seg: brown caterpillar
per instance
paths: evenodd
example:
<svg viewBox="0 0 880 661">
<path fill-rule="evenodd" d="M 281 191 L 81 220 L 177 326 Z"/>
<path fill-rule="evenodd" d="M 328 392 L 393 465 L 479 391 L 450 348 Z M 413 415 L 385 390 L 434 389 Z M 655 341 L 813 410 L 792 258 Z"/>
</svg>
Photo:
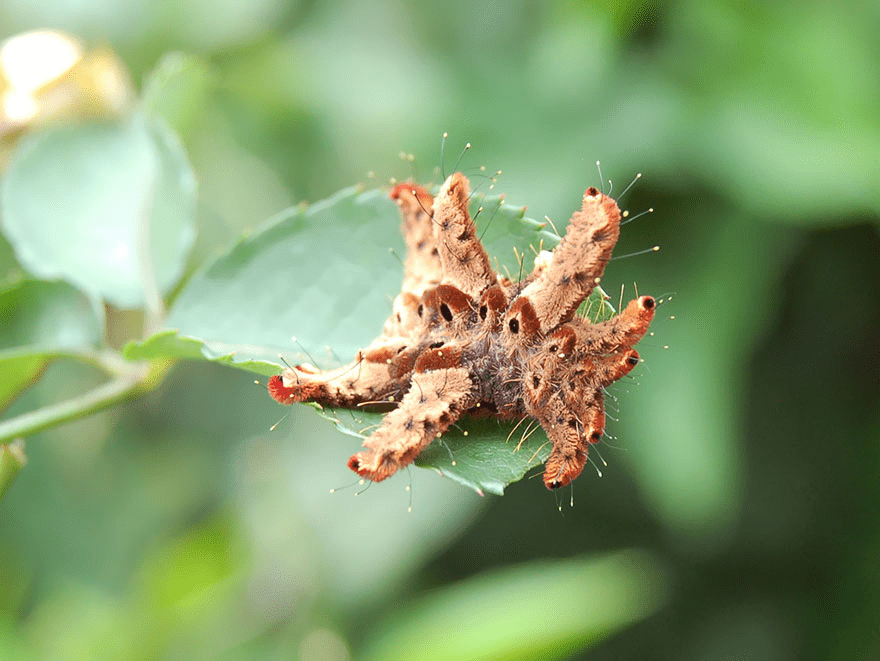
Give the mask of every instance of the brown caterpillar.
<svg viewBox="0 0 880 661">
<path fill-rule="evenodd" d="M 632 370 L 640 358 L 633 346 L 646 334 L 655 312 L 655 298 L 641 295 L 608 321 L 593 323 L 574 314 L 598 283 L 618 238 L 621 214 L 615 201 L 592 187 L 584 193 L 582 209 L 574 213 L 566 234 L 553 252 L 522 280 L 516 283 L 494 272 L 468 211 L 468 180 L 457 172 L 445 181 L 436 198 L 414 184 L 398 184 L 390 193 L 402 212 L 402 229 L 407 247 L 403 285 L 381 334 L 348 365 L 324 372 L 306 364 L 288 368 L 268 382 L 269 393 L 281 404 L 312 401 L 331 406 L 354 407 L 367 402 L 400 401 L 347 464 L 364 478 L 379 482 L 415 460 L 421 451 L 465 414 L 477 408 L 506 421 L 531 416 L 542 426 L 554 447 L 545 465 L 544 484 L 551 489 L 567 485 L 583 471 L 590 445 L 602 439 L 605 426 L 603 389 Z"/>
</svg>

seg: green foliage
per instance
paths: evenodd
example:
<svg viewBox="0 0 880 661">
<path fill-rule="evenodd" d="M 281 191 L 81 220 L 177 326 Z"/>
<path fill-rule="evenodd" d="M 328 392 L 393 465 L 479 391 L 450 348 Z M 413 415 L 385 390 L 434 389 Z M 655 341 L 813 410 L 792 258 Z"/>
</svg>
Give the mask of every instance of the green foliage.
<svg viewBox="0 0 880 661">
<path fill-rule="evenodd" d="M 124 307 L 141 307 L 157 289 L 167 293 L 183 273 L 184 261 L 193 239 L 193 217 L 195 209 L 195 179 L 176 138 L 160 122 L 137 113 L 125 120 L 61 127 L 36 134 L 20 145 L 3 179 L 0 195 L 5 233 L 13 245 L 20 263 L 36 276 L 47 279 L 64 278 L 91 295 Z"/>
<path fill-rule="evenodd" d="M 20 440 L 8 444 L 0 445 L 0 497 L 1 499 L 12 483 L 19 472 L 26 462 L 23 442 Z"/>
<path fill-rule="evenodd" d="M 718 0 L 663 3 L 450 1 L 439 12 L 424 3 L 258 3 L 231 9 L 229 3 L 45 3 L 11 0 L 0 5 L 3 36 L 41 25 L 66 26 L 93 47 L 112 46 L 141 90 L 131 120 L 9 132 L 7 82 L 0 71 L 0 226 L 0 492 L 0 659 L 120 658 L 302 659 L 331 661 L 405 653 L 589 658 L 880 658 L 880 592 L 876 580 L 880 386 L 877 363 L 880 199 L 877 4 L 856 0 L 843 11 L 787 0 L 762 6 Z M 667 298 L 639 351 L 645 362 L 609 396 L 609 438 L 590 453 L 604 477 L 587 470 L 569 492 L 549 494 L 536 479 L 508 485 L 542 442 L 538 431 L 513 453 L 525 429 L 494 429 L 491 421 L 466 420 L 421 457 L 432 469 L 404 471 L 378 486 L 354 486 L 344 462 L 377 419 L 360 412 L 324 411 L 345 433 L 304 405 L 282 409 L 251 381 L 278 371 L 278 355 L 337 365 L 375 336 L 399 283 L 397 211 L 378 191 L 391 176 L 438 184 L 435 164 L 450 172 L 466 140 L 474 145 L 459 163 L 478 191 L 493 194 L 478 165 L 504 169 L 496 188 L 562 228 L 585 186 L 614 183 L 615 197 L 637 171 L 646 175 L 623 199 L 634 213 L 653 206 L 657 212 L 623 228 L 618 255 L 661 244 L 660 255 L 611 262 L 604 281 L 614 303 L 638 290 Z M 495 215 L 490 197 L 477 221 L 491 248 L 517 274 L 512 247 L 551 241 L 514 209 Z M 115 263 L 104 239 L 131 237 L 132 218 L 162 226 L 153 246 Z M 289 268 L 294 255 L 323 280 L 306 283 L 260 271 L 276 231 L 288 252 L 272 256 L 271 273 Z M 329 280 L 333 273 L 371 273 L 370 305 L 345 318 L 356 294 Z M 306 206 L 360 180 L 368 184 L 334 197 L 348 231 L 334 233 L 325 202 Z M 486 497 L 436 476 L 434 468 L 485 492 Z M 166 206 L 145 203 L 151 190 L 170 197 Z M 28 435 L 26 467 L 15 439 Z"/>
<path fill-rule="evenodd" d="M 145 82 L 142 94 L 144 107 L 152 114 L 160 117 L 173 129 L 179 133 L 189 132 L 196 126 L 208 100 L 215 81 L 212 69 L 202 58 L 178 52 L 172 52 L 163 56 Z"/>
<path fill-rule="evenodd" d="M 480 659 L 503 661 L 535 659 L 567 659 L 575 652 L 596 645 L 612 631 L 628 626 L 652 613 L 666 601 L 668 590 L 666 572 L 654 559 L 642 553 L 622 552 L 611 556 L 539 563 L 494 572 L 466 581 L 404 611 L 393 613 L 394 625 L 372 640 L 363 659 L 389 659 L 418 658 L 433 661 L 448 659 Z M 428 640 L 422 632 L 435 628 L 455 634 Z M 493 636 L 485 636 L 486 629 L 495 632 Z"/>
<path fill-rule="evenodd" d="M 153 360 L 164 357 L 178 359 L 206 360 L 244 369 L 265 376 L 270 376 L 278 372 L 278 365 L 273 362 L 235 359 L 240 355 L 237 346 L 228 346 L 224 349 L 229 353 L 213 351 L 205 341 L 189 337 L 182 337 L 177 330 L 171 329 L 158 332 L 141 342 L 131 341 L 123 349 L 124 358 L 132 361 Z"/>
</svg>

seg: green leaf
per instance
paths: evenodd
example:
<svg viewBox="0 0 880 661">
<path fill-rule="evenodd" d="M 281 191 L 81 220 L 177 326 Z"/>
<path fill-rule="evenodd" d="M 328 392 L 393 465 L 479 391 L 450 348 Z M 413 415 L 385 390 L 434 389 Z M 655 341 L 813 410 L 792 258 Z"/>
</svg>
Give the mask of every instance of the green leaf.
<svg viewBox="0 0 880 661">
<path fill-rule="evenodd" d="M 514 430 L 514 424 L 478 417 L 465 417 L 421 453 L 416 460 L 416 466 L 433 469 L 440 474 L 474 490 L 481 495 L 487 493 L 503 495 L 505 486 L 521 479 L 531 469 L 545 462 L 551 448 L 542 428 L 524 423 Z M 333 423 L 341 433 L 364 439 L 382 422 L 384 414 L 360 410 L 332 409 L 311 404 L 324 419 Z"/>
<path fill-rule="evenodd" d="M 173 306 L 167 324 L 172 329 L 126 347 L 123 355 L 135 361 L 161 358 L 202 359 L 229 364 L 264 375 L 277 374 L 281 368 L 280 353 L 291 363 L 306 361 L 329 367 L 350 359 L 379 333 L 403 278 L 400 263 L 388 250 L 403 251 L 398 209 L 384 192 L 348 189 L 312 207 L 285 212 L 257 234 L 246 239 L 189 282 Z M 502 494 L 504 487 L 544 461 L 550 449 L 542 429 L 525 425 L 507 441 L 514 424 L 467 418 L 424 451 L 416 464 L 436 471 L 481 493 Z M 552 249 L 559 238 L 545 230 L 545 224 L 525 217 L 523 208 L 504 205 L 501 197 L 476 197 L 471 205 L 484 243 L 499 269 L 515 278 L 520 271 L 530 272 L 534 253 L 529 247 Z M 381 422 L 382 414 L 360 411 L 321 411 L 341 432 L 362 438 Z M 610 315 L 614 311 L 599 288 L 585 304 L 593 317 Z M 519 451 L 514 450 L 525 433 L 528 438 Z"/>
<path fill-rule="evenodd" d="M 125 120 L 53 128 L 28 138 L 16 151 L 3 181 L 0 196 L 5 231 L 22 265 L 32 273 L 47 279 L 64 278 L 90 293 L 124 307 L 139 307 L 156 288 L 167 293 L 183 273 L 185 258 L 194 238 L 195 180 L 177 138 L 158 120 L 137 114 Z"/>
<path fill-rule="evenodd" d="M 161 117 L 179 134 L 186 133 L 201 119 L 206 102 L 214 84 L 213 73 L 207 62 L 200 58 L 179 52 L 171 52 L 163 56 L 145 82 L 142 96 L 144 105 L 148 111 Z"/>
<path fill-rule="evenodd" d="M 0 287 L 5 287 L 21 279 L 23 276 L 22 270 L 15 258 L 13 249 L 6 238 L 0 234 Z"/>
<path fill-rule="evenodd" d="M 4 410 L 21 392 L 31 385 L 38 379 L 49 362 L 51 357 L 42 351 L 34 352 L 27 350 L 21 352 L 11 351 L 0 352 L 0 369 L 4 375 L 0 385 L 0 411 Z"/>
<path fill-rule="evenodd" d="M 196 618 L 199 614 L 217 607 L 216 598 L 232 592 L 227 586 L 237 565 L 235 561 L 236 550 L 232 543 L 235 531 L 229 520 L 221 515 L 192 528 L 183 535 L 150 552 L 141 570 L 141 579 L 144 584 L 138 587 L 145 601 L 174 616 Z"/>
<path fill-rule="evenodd" d="M 102 340 L 103 312 L 78 290 L 65 282 L 53 281 L 26 280 L 0 291 L 0 318 L 3 322 L 0 338 L 0 350 L 22 347 L 44 347 L 50 350 L 96 346 Z"/>
<path fill-rule="evenodd" d="M 23 389 L 35 380 L 52 358 L 77 350 L 95 348 L 101 341 L 103 329 L 103 310 L 97 307 L 83 294 L 67 283 L 27 280 L 0 291 L 0 316 L 2 331 L 0 335 L 0 371 L 3 375 L 0 385 L 0 411 Z"/>
<path fill-rule="evenodd" d="M 515 430 L 513 424 L 477 418 L 473 419 L 465 418 L 422 452 L 416 460 L 416 465 L 434 469 L 453 480 L 482 493 L 486 492 L 503 496 L 504 487 L 523 478 L 529 470 L 543 463 L 550 454 L 551 446 L 543 430 L 535 423 L 529 426 L 526 421 Z"/>
<path fill-rule="evenodd" d="M 0 445 L 0 500 L 9 488 L 20 471 L 26 463 L 26 457 L 24 449 L 24 443 L 21 439 L 11 443 Z"/>
<path fill-rule="evenodd" d="M 595 645 L 604 639 L 658 611 L 666 601 L 669 590 L 667 572 L 652 556 L 637 551 L 625 551 L 602 557 L 536 563 L 497 571 L 461 582 L 394 613 L 368 642 L 359 659 L 394 659 L 417 658 L 423 661 L 447 659 L 514 660 L 525 659 L 564 659 Z"/>
<path fill-rule="evenodd" d="M 176 300 L 164 325 L 179 331 L 180 336 L 203 343 L 203 358 L 211 360 L 228 357 L 237 362 L 271 362 L 281 369 L 280 353 L 292 363 L 307 359 L 300 346 L 312 352 L 318 364 L 329 365 L 352 357 L 378 333 L 390 309 L 390 300 L 399 289 L 402 277 L 400 265 L 388 249 L 403 250 L 396 206 L 379 191 L 363 193 L 348 188 L 327 201 L 287 211 L 270 221 L 264 230 L 246 239 L 189 281 Z M 150 358 L 165 355 L 181 358 L 181 343 L 167 343 L 170 354 L 161 354 L 161 346 L 154 345 Z M 326 348 L 331 346 L 338 359 L 331 358 Z M 126 349 L 127 355 L 136 350 L 134 344 Z M 299 345 L 292 341 L 293 335 L 299 338 Z"/>
<path fill-rule="evenodd" d="M 265 376 L 270 376 L 278 373 L 279 369 L 277 363 L 265 361 L 254 360 L 236 361 L 234 351 L 224 353 L 216 351 L 200 340 L 179 335 L 176 330 L 168 330 L 159 332 L 142 342 L 129 342 L 123 349 L 123 356 L 128 360 L 138 361 L 143 360 L 147 361 L 162 358 L 209 360 L 252 372 Z"/>
</svg>

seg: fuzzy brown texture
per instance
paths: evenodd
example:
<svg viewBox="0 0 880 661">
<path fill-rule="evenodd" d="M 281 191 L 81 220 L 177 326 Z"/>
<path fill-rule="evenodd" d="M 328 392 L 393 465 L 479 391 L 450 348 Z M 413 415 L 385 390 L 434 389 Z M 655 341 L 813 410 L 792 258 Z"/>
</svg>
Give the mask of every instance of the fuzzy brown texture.
<svg viewBox="0 0 880 661">
<path fill-rule="evenodd" d="M 384 351 L 372 350 L 368 355 L 375 359 L 371 361 L 362 353 L 350 364 L 329 371 L 312 371 L 309 366 L 302 365 L 286 368 L 277 379 L 273 377 L 269 384 L 270 394 L 278 401 L 285 404 L 312 401 L 334 407 L 354 407 L 368 402 L 377 403 L 398 402 L 409 387 L 409 378 L 417 357 L 404 350 L 392 349 L 394 355 L 386 357 Z"/>
<path fill-rule="evenodd" d="M 582 209 L 573 214 L 565 236 L 553 252 L 550 264 L 542 268 L 536 278 L 523 290 L 522 294 L 531 299 L 543 331 L 547 332 L 563 321 L 571 318 L 582 301 L 592 292 L 608 261 L 619 236 L 620 212 L 615 201 L 591 187 L 584 193 Z"/>
<path fill-rule="evenodd" d="M 544 483 L 549 488 L 563 487 L 579 475 L 587 461 L 589 445 L 600 441 L 605 430 L 604 388 L 629 373 L 640 360 L 633 347 L 646 333 L 657 308 L 653 297 L 641 296 L 610 320 L 595 324 L 574 315 L 579 305 L 591 293 L 602 274 L 619 235 L 620 213 L 615 201 L 592 188 L 585 192 L 582 209 L 574 214 L 565 237 L 549 258 L 545 255 L 522 283 L 513 283 L 494 272 L 468 212 L 468 181 L 460 172 L 447 178 L 436 199 L 414 184 L 397 184 L 390 196 L 400 204 L 408 253 L 404 266 L 404 284 L 381 335 L 349 365 L 324 372 L 306 364 L 287 369 L 269 381 L 269 393 L 280 403 L 315 401 L 325 405 L 352 407 L 367 404 L 398 404 L 364 443 L 365 450 L 351 457 L 348 465 L 363 477 L 379 482 L 413 461 L 421 451 L 468 411 L 490 411 L 498 418 L 510 420 L 532 417 L 544 428 L 553 447 L 545 466 Z"/>
<path fill-rule="evenodd" d="M 415 373 L 412 378 L 412 386 L 397 409 L 386 414 L 381 427 L 363 444 L 366 449 L 351 457 L 348 463 L 349 467 L 363 477 L 376 481 L 380 481 L 390 476 L 400 468 L 412 463 L 421 451 L 437 438 L 470 407 L 477 403 L 471 392 L 473 384 L 467 370 L 460 368 L 440 368 L 431 371 Z"/>
<path fill-rule="evenodd" d="M 460 290 L 473 299 L 478 299 L 484 290 L 497 283 L 496 275 L 491 267 L 488 256 L 476 234 L 475 227 L 468 210 L 469 196 L 467 179 L 460 173 L 453 173 L 441 187 L 434 205 L 434 238 L 440 257 L 443 273 L 442 281 Z"/>
<path fill-rule="evenodd" d="M 429 287 L 438 284 L 443 278 L 439 253 L 435 248 L 434 231 L 432 219 L 434 200 L 431 194 L 421 187 L 411 183 L 400 183 L 392 189 L 390 197 L 398 202 L 402 218 L 401 228 L 407 249 L 405 261 L 405 270 L 406 276 L 401 290 L 419 296 Z"/>
</svg>

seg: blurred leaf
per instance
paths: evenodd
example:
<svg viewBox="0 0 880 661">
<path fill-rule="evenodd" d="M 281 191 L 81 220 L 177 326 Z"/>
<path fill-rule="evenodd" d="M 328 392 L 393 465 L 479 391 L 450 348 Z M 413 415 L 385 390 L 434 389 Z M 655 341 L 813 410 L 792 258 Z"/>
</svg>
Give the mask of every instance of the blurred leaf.
<svg viewBox="0 0 880 661">
<path fill-rule="evenodd" d="M 91 303 L 83 294 L 67 283 L 27 280 L 8 288 L 0 293 L 0 319 L 3 323 L 0 335 L 0 371 L 3 375 L 0 385 L 0 411 L 4 408 L 19 392 L 36 378 L 55 355 L 74 349 L 92 348 L 100 343 L 103 331 L 103 311 Z"/>
<path fill-rule="evenodd" d="M 160 121 L 137 114 L 126 120 L 55 128 L 32 136 L 19 147 L 2 182 L 2 209 L 5 232 L 23 266 L 41 278 L 65 278 L 88 292 L 124 307 L 136 307 L 142 305 L 154 279 L 160 291 L 168 291 L 181 276 L 187 252 L 192 242 L 196 182 L 177 139 Z M 149 262 L 144 254 L 144 240 L 149 240 Z"/>
<path fill-rule="evenodd" d="M 137 654 L 140 640 L 135 635 L 140 623 L 124 600 L 94 586 L 74 583 L 69 580 L 42 599 L 35 609 L 30 613 L 27 622 L 27 643 L 33 659 L 45 661 L 66 661 L 70 659 L 100 659 L 108 661 L 120 661 L 147 656 Z"/>
<path fill-rule="evenodd" d="M 210 605 L 211 599 L 207 598 L 215 587 L 231 577 L 238 565 L 231 543 L 234 532 L 229 521 L 223 517 L 213 519 L 198 527 L 187 531 L 184 537 L 176 540 L 158 552 L 142 568 L 146 602 L 160 611 L 178 611 L 180 615 L 192 615 Z"/>
<path fill-rule="evenodd" d="M 655 613 L 667 600 L 668 582 L 665 569 L 652 556 L 634 551 L 626 551 L 604 557 L 538 563 L 497 571 L 461 582 L 393 615 L 368 641 L 361 659 L 482 659 L 487 660 L 562 659 L 595 645 L 603 639 Z"/>
<path fill-rule="evenodd" d="M 693 111 L 682 115 L 680 145 L 688 146 L 683 167 L 696 173 L 708 186 L 724 192 L 730 200 L 749 209 L 755 219 L 771 217 L 802 225 L 824 226 L 846 222 L 852 215 L 880 212 L 880 171 L 877 167 L 876 146 L 880 140 L 876 119 L 880 96 L 880 70 L 876 44 L 876 18 L 856 9 L 839 13 L 834 21 L 827 21 L 827 8 L 820 3 L 779 2 L 758 4 L 690 1 L 669 5 L 669 42 L 664 50 L 668 66 L 684 84 L 683 94 Z M 854 76 L 841 75 L 842 71 L 859 72 Z"/>
<path fill-rule="evenodd" d="M 183 43 L 194 50 L 211 52 L 244 48 L 248 42 L 258 40 L 279 23 L 285 12 L 295 10 L 299 0 L 257 0 L 243 4 L 232 0 L 223 0 L 219 2 L 207 2 L 188 0 L 167 5 L 160 5 L 163 19 L 171 30 L 175 43 Z"/>
<path fill-rule="evenodd" d="M 11 614 L 4 613 L 0 618 L 0 658 L 26 661 L 33 657 L 27 653 L 22 636 L 16 625 L 18 624 Z"/>
<path fill-rule="evenodd" d="M 51 281 L 25 280 L 0 292 L 0 318 L 3 322 L 3 331 L 0 335 L 0 349 L 27 346 L 47 347 L 52 349 L 65 348 L 90 347 L 98 345 L 102 338 L 103 312 L 78 290 L 65 282 Z"/>
<path fill-rule="evenodd" d="M 46 352 L 39 350 L 35 353 L 29 350 L 21 351 L 0 351 L 0 368 L 3 372 L 4 377 L 0 384 L 0 411 L 6 408 L 17 395 L 39 378 L 51 358 Z"/>
<path fill-rule="evenodd" d="M 791 237 L 778 226 L 766 225 L 762 233 L 756 233 L 748 218 L 732 217 L 717 218 L 712 231 L 703 237 L 701 255 L 690 271 L 679 270 L 682 284 L 672 302 L 661 307 L 651 329 L 670 349 L 646 358 L 646 365 L 668 385 L 635 389 L 627 398 L 626 408 L 639 415 L 621 415 L 620 434 L 634 440 L 629 445 L 632 464 L 645 501 L 681 543 L 691 549 L 723 547 L 735 533 L 745 496 L 744 432 L 740 418 L 747 405 L 748 364 L 755 344 L 779 306 L 778 282 L 784 255 L 790 251 Z"/>
<path fill-rule="evenodd" d="M 22 278 L 23 274 L 21 268 L 16 261 L 12 247 L 4 236 L 0 233 L 0 287 L 6 287 L 12 283 Z"/>
<path fill-rule="evenodd" d="M 27 461 L 24 449 L 24 442 L 20 439 L 11 443 L 0 445 L 0 499 L 1 499 Z"/>
<path fill-rule="evenodd" d="M 214 82 L 212 70 L 206 61 L 198 57 L 178 52 L 172 52 L 163 56 L 145 82 L 142 97 L 146 109 L 163 118 L 168 125 L 179 134 L 186 134 L 202 116 L 204 107 Z"/>
<path fill-rule="evenodd" d="M 769 213 L 776 219 L 799 225 L 824 227 L 852 223 L 852 215 L 870 213 L 876 217 L 880 211 L 880 174 L 875 165 L 876 153 L 872 146 L 880 142 L 880 132 L 865 129 L 852 136 L 840 135 L 836 130 L 819 130 L 804 123 L 796 114 L 786 115 L 779 112 L 771 97 L 756 103 L 753 98 L 738 98 L 714 106 L 714 115 L 704 121 L 705 132 L 695 131 L 694 160 L 712 185 L 718 185 L 735 201 L 750 211 L 749 216 L 762 222 Z M 705 143 L 716 145 L 724 157 L 719 159 L 718 152 L 705 152 Z"/>
</svg>

